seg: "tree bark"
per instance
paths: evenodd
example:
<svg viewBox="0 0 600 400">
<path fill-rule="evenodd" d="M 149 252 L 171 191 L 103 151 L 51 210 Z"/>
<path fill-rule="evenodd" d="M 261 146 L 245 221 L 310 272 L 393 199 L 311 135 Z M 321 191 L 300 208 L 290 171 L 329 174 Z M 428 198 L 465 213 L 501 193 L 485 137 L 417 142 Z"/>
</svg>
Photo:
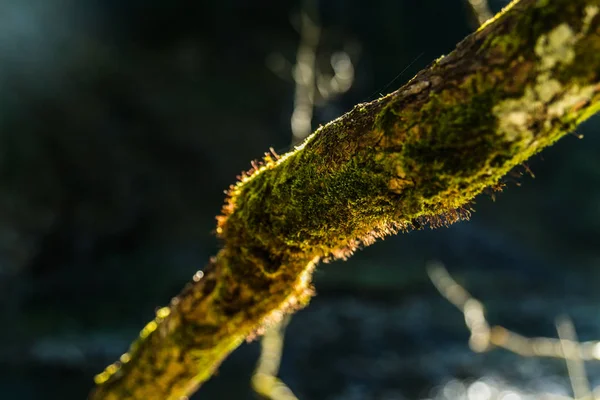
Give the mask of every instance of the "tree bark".
<svg viewBox="0 0 600 400">
<path fill-rule="evenodd" d="M 311 297 L 311 273 L 318 260 L 349 257 L 358 246 L 371 244 L 378 237 L 399 231 L 449 224 L 469 216 L 468 203 L 486 188 L 496 186 L 508 171 L 563 136 L 600 109 L 600 0 L 523 0 L 514 2 L 462 42 L 450 55 L 439 58 L 400 89 L 371 103 L 356 105 L 350 112 L 320 128 L 292 152 L 280 157 L 269 155 L 231 188 L 216 230 L 224 245 L 204 270 L 145 327 L 127 354 L 96 377 L 97 386 L 89 398 L 96 400 L 121 399 L 179 399 L 191 394 L 213 373 L 225 357 L 242 342 L 285 314 L 305 306 Z"/>
</svg>

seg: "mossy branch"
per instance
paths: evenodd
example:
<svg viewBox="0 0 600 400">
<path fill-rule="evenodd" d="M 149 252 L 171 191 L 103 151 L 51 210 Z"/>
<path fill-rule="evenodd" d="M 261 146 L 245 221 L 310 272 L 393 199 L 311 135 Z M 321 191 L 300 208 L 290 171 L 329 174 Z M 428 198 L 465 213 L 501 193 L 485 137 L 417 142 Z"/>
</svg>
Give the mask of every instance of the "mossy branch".
<svg viewBox="0 0 600 400">
<path fill-rule="evenodd" d="M 224 246 L 207 268 L 146 326 L 128 354 L 97 376 L 91 399 L 179 399 L 195 391 L 214 372 L 224 358 L 243 341 L 283 315 L 307 304 L 312 293 L 310 281 L 313 268 L 319 260 L 348 257 L 358 246 L 371 244 L 376 238 L 401 230 L 448 224 L 468 216 L 467 204 L 487 187 L 493 187 L 510 170 L 572 130 L 600 109 L 600 0 L 523 0 L 515 2 L 459 44 L 454 52 L 435 61 L 397 91 L 368 104 L 359 104 L 350 112 L 318 129 L 303 145 L 280 158 L 272 154 L 232 186 L 217 229 Z"/>
</svg>

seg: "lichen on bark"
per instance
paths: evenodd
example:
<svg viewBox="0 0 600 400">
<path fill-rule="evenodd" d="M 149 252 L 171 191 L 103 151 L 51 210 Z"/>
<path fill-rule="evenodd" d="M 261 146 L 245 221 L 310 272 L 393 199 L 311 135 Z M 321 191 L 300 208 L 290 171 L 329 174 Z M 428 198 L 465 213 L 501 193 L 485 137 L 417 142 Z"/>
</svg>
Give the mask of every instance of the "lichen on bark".
<svg viewBox="0 0 600 400">
<path fill-rule="evenodd" d="M 600 0 L 516 0 L 499 15 L 461 42 L 451 54 L 438 59 L 398 90 L 371 103 L 357 105 L 352 111 L 320 128 L 295 150 L 281 157 L 271 154 L 232 186 L 216 231 L 224 246 L 205 268 L 145 329 L 122 360 L 97 376 L 93 399 L 179 399 L 190 394 L 215 371 L 222 360 L 245 339 L 259 332 L 269 322 L 307 304 L 313 291 L 310 282 L 312 271 L 318 260 L 348 257 L 358 246 L 371 244 L 376 238 L 400 230 L 448 224 L 469 216 L 468 203 L 486 188 L 497 184 L 509 170 L 560 138 L 600 109 Z"/>
</svg>

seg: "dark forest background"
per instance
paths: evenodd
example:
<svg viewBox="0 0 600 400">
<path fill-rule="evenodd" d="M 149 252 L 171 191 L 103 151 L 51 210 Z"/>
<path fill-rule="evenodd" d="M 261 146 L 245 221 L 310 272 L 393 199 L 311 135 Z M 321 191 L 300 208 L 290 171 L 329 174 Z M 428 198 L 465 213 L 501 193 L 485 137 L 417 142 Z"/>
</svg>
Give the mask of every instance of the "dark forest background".
<svg viewBox="0 0 600 400">
<path fill-rule="evenodd" d="M 166 304 L 219 247 L 212 231 L 227 187 L 271 146 L 283 153 L 291 144 L 290 122 L 295 86 L 285 67 L 294 64 L 299 41 L 297 22 L 302 5 L 300 1 L 70 0 L 0 0 L 0 399 L 83 399 L 93 384 L 93 376 L 121 355 L 157 308 Z M 573 318 L 581 340 L 600 339 L 598 282 L 600 267 L 600 121 L 597 117 L 578 129 L 584 140 L 569 135 L 528 163 L 536 178 L 515 173 L 495 202 L 487 195 L 477 199 L 472 219 L 445 229 L 419 231 L 388 238 L 357 254 L 351 261 L 321 265 L 316 274 L 317 298 L 293 318 L 287 333 L 281 376 L 302 400 L 367 399 L 467 398 L 474 400 L 473 382 L 483 382 L 496 391 L 569 393 L 570 389 L 563 362 L 521 358 L 499 350 L 484 354 L 471 353 L 462 315 L 438 295 L 425 274 L 426 261 L 441 260 L 453 275 L 487 306 L 489 320 L 531 336 L 555 336 L 554 317 L 565 312 Z M 473 17 L 464 0 L 326 0 L 317 5 L 322 34 L 317 54 L 318 65 L 326 72 L 331 54 L 342 51 L 350 56 L 356 73 L 353 85 L 345 94 L 316 105 L 313 126 L 329 121 L 357 104 L 396 88 L 475 29 Z M 248 382 L 260 347 L 255 342 L 238 349 L 194 399 L 251 399 Z M 600 367 L 587 364 L 592 385 L 600 384 Z M 279 74 L 272 67 L 272 60 L 287 60 Z M 497 12 L 506 1 L 491 1 L 490 6 Z M 389 88 L 382 89 L 405 68 L 405 72 Z"/>
</svg>

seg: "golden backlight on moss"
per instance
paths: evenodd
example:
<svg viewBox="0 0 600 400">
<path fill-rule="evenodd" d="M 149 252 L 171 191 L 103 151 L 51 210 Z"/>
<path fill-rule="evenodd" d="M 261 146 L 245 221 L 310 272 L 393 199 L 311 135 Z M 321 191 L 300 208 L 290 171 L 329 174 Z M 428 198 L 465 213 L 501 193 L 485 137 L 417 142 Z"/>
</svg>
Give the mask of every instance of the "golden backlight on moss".
<svg viewBox="0 0 600 400">
<path fill-rule="evenodd" d="M 131 356 L 127 353 L 123 353 L 125 354 L 122 354 L 119 360 L 123 365 L 131 360 Z"/>
<path fill-rule="evenodd" d="M 163 307 L 158 310 L 157 309 L 156 315 L 157 319 L 163 319 L 168 317 L 170 313 L 170 311 L 169 307 Z"/>
<path fill-rule="evenodd" d="M 253 337 L 281 317 L 305 306 L 312 296 L 311 276 L 316 262 L 348 257 L 358 248 L 372 244 L 376 239 L 399 231 L 444 226 L 469 217 L 473 198 L 486 190 L 498 190 L 506 173 L 572 130 L 600 106 L 600 19 L 594 10 L 600 5 L 600 0 L 518 0 L 457 46 L 456 50 L 432 64 L 397 91 L 370 103 L 360 104 L 346 114 L 320 128 L 293 151 L 279 157 L 273 150 L 230 186 L 216 232 L 225 246 L 172 302 L 169 309 L 158 309 L 156 319 L 147 325 L 131 348 L 129 363 L 108 369 L 97 377 L 98 387 L 91 400 L 143 399 L 148 400 L 176 400 L 188 395 L 213 374 L 223 359 L 245 339 Z M 490 345 L 520 343 L 510 333 L 486 325 L 483 306 L 447 279 L 449 296 L 458 299 L 465 313 L 465 321 L 472 332 L 471 346 L 480 352 Z M 542 342 L 536 349 L 547 348 Z"/>
<path fill-rule="evenodd" d="M 144 339 L 157 329 L 158 325 L 156 321 L 151 321 L 146 325 L 140 333 L 140 339 Z"/>
</svg>

